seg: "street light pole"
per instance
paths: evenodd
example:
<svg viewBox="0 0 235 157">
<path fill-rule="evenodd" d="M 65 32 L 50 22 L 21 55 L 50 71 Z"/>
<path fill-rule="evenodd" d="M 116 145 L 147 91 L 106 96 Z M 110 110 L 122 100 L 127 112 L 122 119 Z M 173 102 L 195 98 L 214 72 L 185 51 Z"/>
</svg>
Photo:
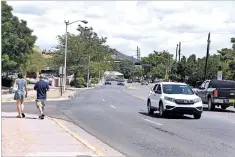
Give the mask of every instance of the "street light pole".
<svg viewBox="0 0 235 157">
<path fill-rule="evenodd" d="M 65 48 L 64 63 L 64 93 L 66 88 L 67 76 L 66 78 L 67 74 L 66 76 L 67 72 L 66 74 L 67 70 L 67 34 L 68 36 L 67 29 L 68 25 L 78 22 L 83 22 L 81 23 L 87 24 L 88 22 L 84 20 L 79 20 L 69 23 L 69 21 L 65 21 L 66 28 L 65 37 Z"/>
<path fill-rule="evenodd" d="M 89 54 L 88 61 L 88 67 L 87 80 L 87 88 L 89 88 L 89 76 L 90 78 L 89 74 L 89 70 L 90 66 L 89 68 L 90 64 L 90 56 Z"/>
<path fill-rule="evenodd" d="M 66 28 L 65 37 L 65 48 L 64 63 L 64 93 L 66 89 L 66 84 L 67 80 L 66 77 L 67 73 L 65 72 L 67 72 L 66 68 L 67 64 L 67 37 L 68 33 L 67 32 L 67 28 L 69 24 L 69 21 L 65 21 Z"/>
</svg>

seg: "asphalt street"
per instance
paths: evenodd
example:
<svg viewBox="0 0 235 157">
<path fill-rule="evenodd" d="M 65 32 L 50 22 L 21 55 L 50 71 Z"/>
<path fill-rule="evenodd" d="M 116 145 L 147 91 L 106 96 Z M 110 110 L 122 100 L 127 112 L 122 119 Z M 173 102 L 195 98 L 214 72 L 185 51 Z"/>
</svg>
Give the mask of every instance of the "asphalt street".
<svg viewBox="0 0 235 157">
<path fill-rule="evenodd" d="M 104 142 L 127 156 L 144 157 L 222 157 L 233 157 L 235 153 L 235 138 L 234 134 L 235 130 L 235 113 L 234 109 L 223 111 L 219 109 L 213 112 L 204 111 L 201 119 L 196 120 L 191 116 L 176 116 L 168 118 L 159 118 L 157 113 L 151 117 L 147 115 L 146 101 L 127 94 L 126 92 L 145 98 L 147 95 L 150 88 L 149 86 L 132 85 L 137 87 L 134 89 L 128 89 L 122 86 L 112 85 L 101 86 L 101 87 L 83 92 L 75 95 L 75 98 L 68 101 L 52 102 L 48 102 L 46 110 L 48 115 L 72 120 L 81 127 Z M 15 111 L 15 103 L 2 103 L 2 111 L 6 112 Z M 35 103 L 25 103 L 25 112 L 37 113 Z"/>
</svg>

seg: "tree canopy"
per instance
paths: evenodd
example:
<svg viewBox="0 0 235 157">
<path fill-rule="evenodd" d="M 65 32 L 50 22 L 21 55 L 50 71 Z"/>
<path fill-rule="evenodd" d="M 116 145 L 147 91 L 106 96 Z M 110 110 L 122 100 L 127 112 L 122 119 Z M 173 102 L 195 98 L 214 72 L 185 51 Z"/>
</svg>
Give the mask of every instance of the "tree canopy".
<svg viewBox="0 0 235 157">
<path fill-rule="evenodd" d="M 12 13 L 13 8 L 12 7 L 8 5 L 6 1 L 1 1 L 2 7 L 2 20 L 1 18 L 2 26 L 2 69 L 4 72 L 13 71 L 18 71 L 23 63 L 24 63 L 26 57 L 31 51 L 37 38 L 35 37 L 37 36 L 32 35 L 33 30 L 27 27 L 27 22 L 23 20 L 19 20 L 18 17 L 14 16 Z"/>
<path fill-rule="evenodd" d="M 88 68 L 90 69 L 90 73 L 91 77 L 98 77 L 99 73 L 99 71 L 110 70 L 111 70 L 111 65 L 108 61 L 112 60 L 111 56 L 113 53 L 112 49 L 107 45 L 105 45 L 107 37 L 99 37 L 97 33 L 93 31 L 93 27 L 84 27 L 80 25 L 78 25 L 77 31 L 80 33 L 77 35 L 68 33 L 68 37 L 67 58 L 67 72 L 71 74 L 75 74 L 75 76 L 83 77 L 86 78 Z M 65 35 L 61 35 L 63 36 L 58 36 L 58 40 L 59 44 L 56 47 L 56 55 L 54 55 L 51 65 L 56 67 L 63 66 L 64 62 Z"/>
<path fill-rule="evenodd" d="M 144 68 L 144 74 L 152 78 L 165 78 L 167 71 L 169 72 L 170 79 L 182 81 L 186 81 L 190 84 L 194 86 L 197 81 L 203 81 L 204 77 L 204 72 L 206 57 L 198 58 L 194 53 L 187 58 L 183 55 L 180 61 L 174 61 L 173 56 L 168 52 L 164 51 L 160 52 L 155 51 L 142 59 L 142 65 L 150 64 L 151 67 Z M 219 70 L 219 66 L 223 72 L 223 79 L 231 80 L 235 80 L 235 38 L 231 38 L 231 42 L 232 46 L 231 48 L 223 48 L 220 50 L 218 50 L 218 53 L 213 55 L 209 55 L 208 59 L 207 72 L 206 79 L 217 79 L 217 73 Z M 170 72 L 168 70 L 170 66 Z"/>
</svg>

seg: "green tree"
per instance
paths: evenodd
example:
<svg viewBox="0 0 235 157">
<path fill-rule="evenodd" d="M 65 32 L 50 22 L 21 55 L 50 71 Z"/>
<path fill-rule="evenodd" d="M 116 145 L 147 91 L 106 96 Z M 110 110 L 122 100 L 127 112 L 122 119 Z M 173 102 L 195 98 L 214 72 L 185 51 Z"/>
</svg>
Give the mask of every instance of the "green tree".
<svg viewBox="0 0 235 157">
<path fill-rule="evenodd" d="M 29 54 L 27 54 L 26 58 L 26 62 L 23 64 L 21 66 L 22 71 L 26 73 L 29 72 L 34 72 L 38 74 L 36 75 L 38 75 L 40 71 L 46 67 L 47 63 L 46 61 L 47 59 L 43 57 L 43 55 L 39 52 L 32 50 L 33 51 Z"/>
<path fill-rule="evenodd" d="M 119 66 L 120 66 L 120 72 L 125 76 L 123 77 L 128 79 L 133 75 L 135 67 L 131 61 L 129 60 L 122 60 Z"/>
<path fill-rule="evenodd" d="M 221 65 L 220 65 L 222 68 L 223 74 L 223 78 L 227 79 L 231 79 L 235 80 L 235 72 L 234 68 L 235 62 L 235 38 L 231 38 L 232 47 L 231 49 L 227 48 L 223 48 L 223 49 L 216 51 L 219 53 L 221 60 Z"/>
<path fill-rule="evenodd" d="M 33 47 L 37 37 L 32 35 L 33 30 L 29 29 L 27 26 L 27 22 L 23 20 L 19 20 L 17 16 L 13 16 L 12 12 L 13 8 L 12 7 L 8 5 L 6 1 L 1 1 L 2 7 L 2 20 L 1 18 L 2 26 L 2 59 L 3 61 L 2 66 L 2 70 L 6 72 L 11 71 L 17 71 L 25 61 L 25 57 L 30 53 Z"/>
<path fill-rule="evenodd" d="M 153 79 L 158 78 L 165 78 L 166 73 L 168 73 L 168 76 L 172 68 L 174 62 L 173 55 L 171 54 L 167 51 L 164 50 L 160 52 L 156 51 L 154 51 L 154 53 L 149 54 L 148 57 L 144 57 L 141 62 L 143 64 L 149 64 L 153 66 L 150 68 L 143 68 L 145 69 L 144 72 L 145 76 L 148 72 L 148 75 L 151 75 Z M 149 71 L 150 69 L 150 73 Z"/>
<path fill-rule="evenodd" d="M 79 25 L 77 29 L 79 31 L 79 35 L 69 34 L 68 32 L 68 40 L 67 67 L 68 73 L 74 74 L 75 78 L 75 80 L 77 76 L 82 77 L 86 79 L 88 68 L 90 69 L 91 75 L 93 77 L 98 77 L 99 73 L 99 71 L 109 70 L 111 66 L 107 61 L 110 60 L 111 56 L 113 53 L 112 49 L 109 46 L 105 45 L 106 41 L 106 38 L 102 37 L 100 37 L 94 32 L 92 27 L 83 27 Z M 51 66 L 56 67 L 62 66 L 64 62 L 64 55 L 65 35 L 61 35 L 63 36 L 58 36 L 58 41 L 59 43 L 56 48 L 57 48 L 56 55 L 55 54 L 52 60 L 51 65 Z M 90 57 L 90 62 L 89 60 Z"/>
</svg>

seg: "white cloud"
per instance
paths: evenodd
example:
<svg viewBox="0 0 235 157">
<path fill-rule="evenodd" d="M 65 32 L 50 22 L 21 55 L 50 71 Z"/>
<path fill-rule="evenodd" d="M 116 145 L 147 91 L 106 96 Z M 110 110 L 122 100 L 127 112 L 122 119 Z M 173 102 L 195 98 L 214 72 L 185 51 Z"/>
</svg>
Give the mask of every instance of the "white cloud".
<svg viewBox="0 0 235 157">
<path fill-rule="evenodd" d="M 56 1 L 52 2 L 44 1 L 8 1 L 8 4 L 12 6 L 14 10 L 13 13 L 21 19 L 27 20 L 29 27 L 34 30 L 34 34 L 39 38 L 36 43 L 41 49 L 50 48 L 57 44 L 56 36 L 64 34 L 65 30 L 64 20 L 74 21 L 83 19 L 88 21 L 88 26 L 92 26 L 99 35 L 108 37 L 107 44 L 125 54 L 133 55 L 138 45 L 140 47 L 142 56 L 146 56 L 154 50 L 168 50 L 175 55 L 176 44 L 180 41 L 191 41 L 189 42 L 182 42 L 182 54 L 188 56 L 191 54 L 195 54 L 200 57 L 204 56 L 206 51 L 206 44 L 208 31 L 212 32 L 211 37 L 211 53 L 215 53 L 219 49 L 226 47 L 231 47 L 230 38 L 235 37 L 235 21 L 233 16 L 235 13 L 235 1 L 229 1 L 192 2 L 186 1 L 157 1 L 153 2 L 123 1 L 104 2 L 96 1 Z M 68 31 L 75 34 L 78 23 L 69 26 Z M 212 34 L 215 32 L 233 32 L 234 34 Z M 203 35 L 202 39 L 194 40 Z"/>
</svg>

